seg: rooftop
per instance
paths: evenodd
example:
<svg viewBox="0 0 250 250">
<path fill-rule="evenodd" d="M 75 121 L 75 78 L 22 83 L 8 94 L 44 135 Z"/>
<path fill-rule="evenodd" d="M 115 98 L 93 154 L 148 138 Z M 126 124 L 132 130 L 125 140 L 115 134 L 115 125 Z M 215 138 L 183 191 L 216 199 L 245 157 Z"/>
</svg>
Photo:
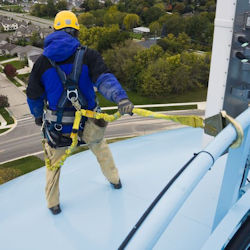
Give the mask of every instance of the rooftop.
<svg viewBox="0 0 250 250">
<path fill-rule="evenodd" d="M 169 181 L 192 156 L 194 152 L 199 152 L 201 145 L 202 129 L 184 128 L 175 130 L 162 132 L 118 142 L 110 145 L 116 163 L 118 167 L 123 185 L 121 190 L 112 189 L 101 173 L 95 157 L 89 150 L 72 156 L 66 161 L 61 173 L 61 201 L 62 213 L 54 217 L 47 208 L 44 195 L 45 177 L 45 167 L 39 169 L 0 186 L 1 201 L 0 206 L 0 221 L 1 247 L 6 250 L 15 250 L 19 249 L 32 250 L 57 249 L 66 250 L 95 249 L 117 249 L 132 228 L 154 199 Z M 175 250 L 180 249 L 188 249 L 197 250 L 201 248 L 211 231 L 211 225 L 217 199 L 226 156 L 223 156 L 195 189 L 182 208 L 171 223 L 154 248 L 158 250 L 165 249 Z"/>
</svg>

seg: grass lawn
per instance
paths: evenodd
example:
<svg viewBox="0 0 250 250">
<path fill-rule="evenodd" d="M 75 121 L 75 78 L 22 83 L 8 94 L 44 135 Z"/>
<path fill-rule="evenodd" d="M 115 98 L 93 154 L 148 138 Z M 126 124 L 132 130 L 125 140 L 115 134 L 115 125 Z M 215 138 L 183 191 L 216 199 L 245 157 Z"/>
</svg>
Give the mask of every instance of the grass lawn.
<svg viewBox="0 0 250 250">
<path fill-rule="evenodd" d="M 14 122 L 13 118 L 9 115 L 8 111 L 4 108 L 0 108 L 0 113 L 6 121 L 8 125 L 11 124 L 15 123 Z"/>
<path fill-rule="evenodd" d="M 25 66 L 29 66 L 28 65 L 26 61 L 12 61 L 7 63 L 1 64 L 4 66 L 7 64 L 11 64 L 13 66 L 18 70 L 24 68 Z"/>
<path fill-rule="evenodd" d="M 17 77 L 21 80 L 27 85 L 28 83 L 28 81 L 30 73 L 26 73 L 28 74 L 23 74 L 19 75 L 18 73 Z"/>
<path fill-rule="evenodd" d="M 15 58 L 13 56 L 3 55 L 4 56 L 0 56 L 0 61 L 9 60 L 7 59 Z"/>
<path fill-rule="evenodd" d="M 0 129 L 0 134 L 3 133 L 9 129 L 10 128 L 6 128 L 4 129 Z"/>
<path fill-rule="evenodd" d="M 19 87 L 23 86 L 13 78 L 9 77 L 7 77 L 10 81 L 18 87 Z"/>
<path fill-rule="evenodd" d="M 17 160 L 13 161 L 3 164 L 0 165 L 0 184 L 4 183 L 19 176 L 27 173 L 37 169 L 45 165 L 43 161 L 37 157 L 35 156 L 30 156 Z"/>
<path fill-rule="evenodd" d="M 126 91 L 131 101 L 136 105 L 156 104 L 175 103 L 196 102 L 206 101 L 207 92 L 207 88 L 199 88 L 201 89 L 196 89 L 179 95 L 175 94 L 172 94 L 166 97 L 159 98 L 151 97 L 147 97 L 141 96 L 136 93 L 130 91 Z M 192 109 L 197 107 L 192 105 L 192 106 L 173 107 L 151 108 L 146 108 L 152 111 L 161 111 L 185 109 Z M 117 105 L 105 99 L 105 98 L 98 93 L 97 92 L 97 96 L 101 107 L 115 106 Z M 112 110 L 108 112 L 106 113 L 113 113 L 116 111 Z"/>
</svg>

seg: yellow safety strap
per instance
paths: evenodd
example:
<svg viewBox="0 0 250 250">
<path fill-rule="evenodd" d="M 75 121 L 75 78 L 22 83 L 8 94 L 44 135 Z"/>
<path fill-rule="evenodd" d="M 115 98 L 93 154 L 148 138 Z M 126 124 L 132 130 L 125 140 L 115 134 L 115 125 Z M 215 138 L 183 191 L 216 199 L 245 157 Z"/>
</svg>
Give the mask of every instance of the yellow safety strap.
<svg viewBox="0 0 250 250">
<path fill-rule="evenodd" d="M 240 124 L 233 118 L 226 113 L 227 112 L 223 110 L 222 112 L 221 110 L 221 113 L 222 117 L 226 118 L 233 126 L 235 129 L 237 133 L 237 137 L 236 139 L 231 146 L 231 148 L 238 148 L 241 144 L 243 140 L 244 136 L 244 132 Z"/>
<path fill-rule="evenodd" d="M 77 110 L 75 113 L 75 119 L 73 125 L 72 134 L 71 132 L 72 143 L 70 147 L 66 150 L 64 155 L 57 162 L 51 166 L 50 162 L 46 156 L 45 154 L 45 163 L 47 168 L 51 170 L 55 170 L 62 166 L 67 157 L 73 152 L 76 147 L 78 143 L 78 135 L 77 135 L 79 128 L 80 123 L 82 116 L 89 117 L 87 118 L 103 119 L 108 122 L 112 122 L 120 118 L 122 116 L 121 115 L 118 110 L 117 112 L 111 115 L 104 113 L 100 113 L 89 110 L 81 109 L 82 110 Z M 153 118 L 171 120 L 178 123 L 196 128 L 197 127 L 203 128 L 204 127 L 203 120 L 201 117 L 195 116 L 173 115 L 168 115 L 157 113 L 150 111 L 142 109 L 137 108 L 133 108 L 133 113 L 138 115 L 140 116 Z"/>
</svg>

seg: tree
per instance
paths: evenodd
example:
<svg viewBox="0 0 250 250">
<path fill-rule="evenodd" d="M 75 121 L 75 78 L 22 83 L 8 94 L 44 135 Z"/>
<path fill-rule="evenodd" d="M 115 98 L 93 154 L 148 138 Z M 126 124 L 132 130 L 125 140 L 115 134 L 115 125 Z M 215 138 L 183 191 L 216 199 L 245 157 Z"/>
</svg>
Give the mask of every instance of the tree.
<svg viewBox="0 0 250 250">
<path fill-rule="evenodd" d="M 16 74 L 16 69 L 13 65 L 9 64 L 6 64 L 4 68 L 4 70 L 3 70 L 7 77 L 11 77 L 11 78 L 15 77 L 17 73 Z"/>
<path fill-rule="evenodd" d="M 186 23 L 182 17 L 178 14 L 173 14 L 171 15 L 167 14 L 165 15 L 160 17 L 158 21 L 159 21 L 159 23 L 165 27 L 165 34 L 173 33 L 176 37 L 179 33 L 184 32 L 185 32 L 186 24 Z"/>
<path fill-rule="evenodd" d="M 185 9 L 185 5 L 182 3 L 176 3 L 173 9 L 174 12 L 179 12 L 177 13 L 183 14 Z"/>
<path fill-rule="evenodd" d="M 57 2 L 56 5 L 56 10 L 59 11 L 63 10 L 67 10 L 67 4 L 68 6 L 67 1 L 63 0 L 61 0 Z"/>
<path fill-rule="evenodd" d="M 109 8 L 109 9 L 105 14 L 103 18 L 104 22 L 105 27 L 106 26 L 109 26 L 114 24 L 118 24 L 121 28 L 123 21 L 124 17 L 126 14 L 119 11 L 118 11 L 116 6 L 113 6 Z"/>
<path fill-rule="evenodd" d="M 140 85 L 138 89 L 138 92 L 144 95 L 158 97 L 162 97 L 167 96 L 172 93 L 176 94 L 180 94 L 185 92 L 194 88 L 198 88 L 207 83 L 208 79 L 209 65 L 209 55 L 199 55 L 195 53 L 191 53 L 183 52 L 184 53 L 171 56 L 165 55 L 158 59 L 154 63 L 150 63 L 147 68 L 143 71 L 141 73 Z"/>
<path fill-rule="evenodd" d="M 151 34 L 159 36 L 158 35 L 160 34 L 161 30 L 161 24 L 160 26 L 159 22 L 155 21 L 156 22 L 152 22 L 149 26 L 149 27 Z"/>
<path fill-rule="evenodd" d="M 78 16 L 78 20 L 80 24 L 82 24 L 87 27 L 89 28 L 90 27 L 94 25 L 95 25 L 96 21 L 96 19 L 93 14 L 89 13 L 91 12 L 85 12 L 87 13 L 83 13 Z"/>
<path fill-rule="evenodd" d="M 95 18 L 95 22 L 96 26 L 104 26 L 104 22 L 103 18 L 106 12 L 106 10 L 104 9 L 97 9 L 99 10 L 95 10 L 90 12 Z"/>
<path fill-rule="evenodd" d="M 0 108 L 10 107 L 9 106 L 8 97 L 4 95 L 0 95 Z"/>
<path fill-rule="evenodd" d="M 123 22 L 124 25 L 127 30 L 129 30 L 135 27 L 139 24 L 140 20 L 140 17 L 138 15 L 134 14 L 127 14 L 124 19 Z"/>
<path fill-rule="evenodd" d="M 153 22 L 158 20 L 160 16 L 164 15 L 164 11 L 163 11 L 157 7 L 150 7 L 152 8 L 147 8 L 142 12 L 141 17 L 145 24 L 148 25 Z"/>
<path fill-rule="evenodd" d="M 81 5 L 80 7 L 85 9 L 85 11 L 87 11 L 96 10 L 100 8 L 101 6 L 100 2 L 97 0 L 85 0 Z"/>
<path fill-rule="evenodd" d="M 157 41 L 157 44 L 162 47 L 163 50 L 168 52 L 171 54 L 181 53 L 181 52 L 186 50 L 191 47 L 191 40 L 189 36 L 185 33 L 180 33 L 177 38 L 172 34 L 170 33 L 164 38 Z"/>
<path fill-rule="evenodd" d="M 108 67 L 115 75 L 125 88 L 130 89 L 131 89 L 131 75 L 133 75 L 132 71 L 131 73 L 131 69 L 133 70 L 134 57 L 136 56 L 138 52 L 142 50 L 142 47 L 140 46 L 135 42 L 131 40 L 127 40 L 122 44 L 116 45 L 111 49 L 106 50 L 103 54 L 103 57 Z"/>
<path fill-rule="evenodd" d="M 30 44 L 37 47 L 43 48 L 43 41 L 40 36 L 39 32 L 33 32 L 31 37 L 30 38 Z"/>
<path fill-rule="evenodd" d="M 194 40 L 199 43 L 200 42 L 209 46 L 211 45 L 213 37 L 213 24 L 210 20 L 209 18 L 209 14 L 206 12 L 204 12 L 189 18 L 186 21 L 187 25 L 186 26 L 186 33 Z"/>
<path fill-rule="evenodd" d="M 129 38 L 129 34 L 126 32 L 121 32 L 118 25 L 113 25 L 109 27 L 92 27 L 88 29 L 83 26 L 81 26 L 81 28 L 79 32 L 79 39 L 81 43 L 86 45 L 92 48 L 96 49 L 101 52 L 108 49 L 112 48 L 113 45 L 123 42 Z"/>
<path fill-rule="evenodd" d="M 53 0 L 48 0 L 47 3 L 46 8 L 47 6 L 47 13 L 49 17 L 54 17 L 56 15 L 57 11 L 54 4 Z"/>
</svg>

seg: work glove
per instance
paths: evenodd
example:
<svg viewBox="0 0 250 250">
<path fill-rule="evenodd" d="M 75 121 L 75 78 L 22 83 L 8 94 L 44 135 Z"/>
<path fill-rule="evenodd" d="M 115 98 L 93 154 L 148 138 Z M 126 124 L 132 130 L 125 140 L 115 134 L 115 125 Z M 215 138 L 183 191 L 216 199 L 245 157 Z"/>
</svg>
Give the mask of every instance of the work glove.
<svg viewBox="0 0 250 250">
<path fill-rule="evenodd" d="M 39 126 L 42 126 L 43 122 L 43 121 L 42 117 L 39 117 L 35 118 L 35 124 Z"/>
<path fill-rule="evenodd" d="M 133 115 L 132 111 L 134 107 L 133 103 L 128 99 L 125 99 L 121 100 L 118 104 L 118 111 L 119 111 L 121 115 L 128 114 L 132 116 Z"/>
</svg>

